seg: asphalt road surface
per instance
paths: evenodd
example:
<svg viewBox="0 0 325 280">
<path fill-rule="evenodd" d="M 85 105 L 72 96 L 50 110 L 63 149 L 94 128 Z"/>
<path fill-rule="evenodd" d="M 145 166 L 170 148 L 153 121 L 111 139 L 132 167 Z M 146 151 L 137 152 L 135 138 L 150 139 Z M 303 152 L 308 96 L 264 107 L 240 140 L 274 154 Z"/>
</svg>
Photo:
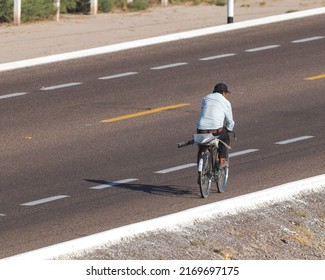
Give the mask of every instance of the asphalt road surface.
<svg viewBox="0 0 325 280">
<path fill-rule="evenodd" d="M 325 173 L 324 131 L 325 109 L 324 82 L 325 16 L 315 16 L 307 18 L 202 37 L 43 66 L 0 73 L 0 127 L 2 138 L 0 149 L 0 234 L 1 238 L 0 258 L 20 253 L 136 222 L 172 213 L 196 206 L 267 188 L 284 183 Z M 213 191 L 207 200 L 200 198 L 195 169 L 196 147 L 177 148 L 176 142 L 187 140 L 194 134 L 202 97 L 210 92 L 216 82 L 226 82 L 233 93 L 230 97 L 233 107 L 238 142 L 232 141 L 230 182 L 227 191 L 221 195 Z"/>
</svg>

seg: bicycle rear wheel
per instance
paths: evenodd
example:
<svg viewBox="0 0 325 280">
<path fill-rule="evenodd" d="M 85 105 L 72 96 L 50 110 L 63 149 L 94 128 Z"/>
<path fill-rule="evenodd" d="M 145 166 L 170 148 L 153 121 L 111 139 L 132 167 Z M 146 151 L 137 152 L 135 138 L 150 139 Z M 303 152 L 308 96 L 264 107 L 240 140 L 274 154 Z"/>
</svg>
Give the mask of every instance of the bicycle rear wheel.
<svg viewBox="0 0 325 280">
<path fill-rule="evenodd" d="M 221 168 L 219 168 L 219 164 L 218 164 L 216 173 L 215 174 L 215 180 L 217 187 L 217 189 L 219 193 L 223 193 L 224 192 L 226 188 L 228 183 L 229 167 L 229 166 Z M 228 163 L 229 165 L 229 159 L 227 159 Z"/>
<path fill-rule="evenodd" d="M 200 191 L 202 198 L 207 198 L 209 194 L 211 186 L 212 169 L 211 158 L 210 159 L 211 154 L 210 154 L 209 150 L 204 150 L 206 151 L 201 152 L 199 160 L 199 181 Z"/>
</svg>

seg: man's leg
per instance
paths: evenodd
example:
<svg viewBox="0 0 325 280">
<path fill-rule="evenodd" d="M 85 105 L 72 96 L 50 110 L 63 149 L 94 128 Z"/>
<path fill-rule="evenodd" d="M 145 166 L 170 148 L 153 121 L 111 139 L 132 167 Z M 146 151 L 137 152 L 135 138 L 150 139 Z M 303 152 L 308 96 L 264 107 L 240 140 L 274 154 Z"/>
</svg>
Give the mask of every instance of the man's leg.
<svg viewBox="0 0 325 280">
<path fill-rule="evenodd" d="M 219 163 L 220 168 L 226 167 L 228 164 L 227 160 L 228 150 L 226 146 L 221 143 L 219 143 Z M 224 127 L 223 129 L 220 133 L 219 139 L 226 143 L 228 146 L 230 143 L 230 138 L 228 132 Z"/>
</svg>

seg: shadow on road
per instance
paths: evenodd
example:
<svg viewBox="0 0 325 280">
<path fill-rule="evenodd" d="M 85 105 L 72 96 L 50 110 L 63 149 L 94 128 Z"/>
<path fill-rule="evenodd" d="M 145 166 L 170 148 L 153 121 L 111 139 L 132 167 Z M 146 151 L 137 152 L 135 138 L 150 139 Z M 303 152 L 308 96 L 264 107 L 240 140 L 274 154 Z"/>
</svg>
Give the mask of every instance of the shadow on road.
<svg viewBox="0 0 325 280">
<path fill-rule="evenodd" d="M 156 195 L 175 196 L 197 196 L 196 192 L 192 188 L 188 186 L 172 185 L 152 185 L 140 184 L 124 183 L 118 184 L 104 180 L 88 179 L 84 179 L 84 181 L 90 182 L 99 185 L 106 185 L 110 187 L 128 189 L 134 191 L 141 191 L 147 193 Z"/>
</svg>

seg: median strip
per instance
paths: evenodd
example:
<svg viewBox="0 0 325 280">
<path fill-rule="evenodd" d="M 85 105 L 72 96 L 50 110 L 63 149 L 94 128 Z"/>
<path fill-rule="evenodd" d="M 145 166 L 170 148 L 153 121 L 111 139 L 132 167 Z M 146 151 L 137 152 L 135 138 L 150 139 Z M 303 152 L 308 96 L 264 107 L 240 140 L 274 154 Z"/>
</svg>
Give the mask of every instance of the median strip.
<svg viewBox="0 0 325 280">
<path fill-rule="evenodd" d="M 129 114 L 112 118 L 103 120 L 101 122 L 109 123 L 112 122 L 128 119 L 150 114 L 156 113 L 162 111 L 179 108 L 181 107 L 188 106 L 191 104 L 185 103 L 183 104 L 179 104 L 163 107 L 152 109 L 149 110 L 136 113 Z"/>
</svg>

